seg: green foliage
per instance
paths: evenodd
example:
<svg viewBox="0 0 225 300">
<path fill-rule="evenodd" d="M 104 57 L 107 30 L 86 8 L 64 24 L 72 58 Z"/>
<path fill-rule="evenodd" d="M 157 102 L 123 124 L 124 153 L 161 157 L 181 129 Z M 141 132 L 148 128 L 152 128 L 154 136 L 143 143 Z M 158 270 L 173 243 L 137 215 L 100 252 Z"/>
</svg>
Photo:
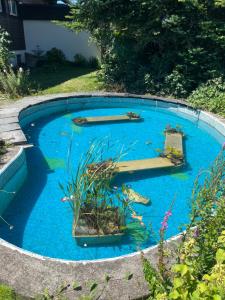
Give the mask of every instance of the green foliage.
<svg viewBox="0 0 225 300">
<path fill-rule="evenodd" d="M 210 80 L 205 84 L 203 84 L 198 88 L 189 96 L 188 100 L 191 105 L 196 108 L 206 110 L 211 112 L 220 114 L 221 116 L 225 117 L 225 83 L 223 79 L 221 78 L 215 78 L 217 79 Z"/>
<path fill-rule="evenodd" d="M 16 295 L 14 291 L 10 287 L 0 284 L 0 300 L 16 300 Z"/>
<path fill-rule="evenodd" d="M 65 63 L 66 59 L 66 58 L 62 50 L 58 49 L 54 47 L 50 50 L 46 52 L 46 58 L 48 62 L 48 63 L 53 64 L 61 64 Z"/>
<path fill-rule="evenodd" d="M 14 70 L 11 66 L 7 66 L 1 71 L 0 72 L 0 90 L 1 94 L 0 96 L 2 99 L 9 98 L 13 99 L 30 94 L 32 90 L 30 79 L 30 75 L 29 70 L 24 70 L 21 68 L 17 69 L 19 70 Z"/>
<path fill-rule="evenodd" d="M 0 25 L 0 67 L 1 71 L 5 66 L 5 65 L 9 65 L 10 59 L 12 56 L 12 55 L 9 50 L 10 43 L 8 31 L 7 33 Z"/>
<path fill-rule="evenodd" d="M 110 146 L 108 140 L 101 139 L 92 143 L 86 154 L 81 158 L 76 175 L 67 183 L 65 187 L 60 183 L 60 187 L 64 193 L 63 201 L 68 201 L 74 213 L 74 228 L 76 229 L 79 220 L 90 228 L 96 230 L 98 234 L 116 233 L 121 232 L 121 226 L 124 226 L 126 212 L 129 203 L 124 200 L 119 190 L 112 190 L 111 183 L 115 175 L 115 162 L 121 157 L 121 153 L 116 157 L 103 161 L 102 158 L 106 156 Z"/>
<path fill-rule="evenodd" d="M 171 281 L 165 280 L 165 275 L 160 268 L 159 272 L 143 257 L 144 274 L 150 289 L 150 299 L 167 300 L 167 299 L 188 300 L 196 300 L 201 299 L 206 300 L 210 299 L 221 300 L 225 298 L 225 240 L 225 221 L 224 217 L 225 211 L 225 187 L 224 183 L 225 175 L 225 162 L 224 151 L 221 151 L 212 168 L 208 171 L 204 173 L 205 177 L 204 183 L 200 185 L 200 178 L 197 179 L 193 190 L 192 201 L 191 220 L 183 237 L 177 261 L 170 270 L 170 277 Z M 163 272 L 167 272 L 168 266 L 165 267 Z"/>
<path fill-rule="evenodd" d="M 10 59 L 12 56 L 8 48 L 10 44 L 9 37 L 7 32 L 0 28 L 0 98 L 4 99 L 7 98 L 17 98 L 25 95 L 30 94 L 31 90 L 29 71 L 25 71 L 21 68 L 15 70 L 10 64 Z"/>
<path fill-rule="evenodd" d="M 74 57 L 74 62 L 75 66 L 79 67 L 83 67 L 87 66 L 88 63 L 85 57 L 81 54 L 76 54 Z"/>
<path fill-rule="evenodd" d="M 1 155 L 5 154 L 7 151 L 7 146 L 5 142 L 6 141 L 0 140 L 0 158 L 1 156 Z"/>
<path fill-rule="evenodd" d="M 99 69 L 100 65 L 99 61 L 97 57 L 90 57 L 88 60 L 88 66 L 91 68 L 95 69 Z"/>
<path fill-rule="evenodd" d="M 124 1 L 78 0 L 71 10 L 70 18 L 74 21 L 66 25 L 75 30 L 88 30 L 92 35 L 100 49 L 102 64 L 102 74 L 106 83 L 124 85 L 126 89 L 133 91 L 145 91 L 151 93 L 164 94 L 185 97 L 201 83 L 224 73 L 225 46 L 224 5 L 223 0 L 213 1 L 185 0 L 157 1 L 151 0 L 147 1 L 143 0 Z"/>
</svg>

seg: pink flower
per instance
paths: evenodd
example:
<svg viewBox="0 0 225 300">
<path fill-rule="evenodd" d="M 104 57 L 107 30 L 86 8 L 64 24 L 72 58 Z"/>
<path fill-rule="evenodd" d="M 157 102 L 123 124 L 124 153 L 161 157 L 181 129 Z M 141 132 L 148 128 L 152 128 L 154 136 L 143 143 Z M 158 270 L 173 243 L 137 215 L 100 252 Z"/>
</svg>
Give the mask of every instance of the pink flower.
<svg viewBox="0 0 225 300">
<path fill-rule="evenodd" d="M 65 202 L 71 199 L 67 197 L 64 197 L 62 198 L 61 199 L 62 202 Z"/>
<path fill-rule="evenodd" d="M 165 231 L 168 227 L 168 222 L 169 218 L 172 214 L 171 210 L 170 210 L 166 212 L 163 220 L 161 223 L 161 226 L 160 231 Z"/>
<path fill-rule="evenodd" d="M 172 216 L 172 212 L 170 210 L 166 212 L 165 215 L 169 217 Z"/>
<path fill-rule="evenodd" d="M 165 220 L 162 222 L 161 223 L 162 227 L 161 225 L 161 230 L 164 230 L 168 228 L 168 224 L 166 220 Z"/>
</svg>

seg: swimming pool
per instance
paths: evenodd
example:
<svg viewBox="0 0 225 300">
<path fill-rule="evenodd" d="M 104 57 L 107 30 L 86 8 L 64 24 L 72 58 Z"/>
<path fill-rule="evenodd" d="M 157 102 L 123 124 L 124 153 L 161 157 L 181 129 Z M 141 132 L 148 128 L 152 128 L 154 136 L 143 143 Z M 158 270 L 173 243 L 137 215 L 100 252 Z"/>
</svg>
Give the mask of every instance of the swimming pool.
<svg viewBox="0 0 225 300">
<path fill-rule="evenodd" d="M 4 223 L 0 223 L 0 236 L 11 243 L 26 250 L 49 257 L 73 260 L 90 260 L 122 256 L 157 244 L 157 236 L 164 214 L 168 209 L 175 198 L 173 214 L 170 219 L 166 237 L 171 237 L 179 232 L 178 226 L 188 222 L 189 202 L 194 181 L 200 170 L 209 167 L 221 149 L 223 138 L 216 130 L 197 118 L 190 117 L 175 110 L 169 110 L 165 107 L 137 99 L 123 99 L 123 101 L 112 101 L 106 105 L 103 98 L 99 98 L 89 106 L 82 98 L 84 105 L 79 106 L 77 101 L 76 106 L 54 111 L 50 114 L 47 110 L 34 118 L 30 113 L 20 121 L 28 141 L 35 146 L 26 150 L 28 173 L 25 183 L 4 212 L 4 218 L 14 225 L 14 229 L 10 230 Z M 156 236 L 152 234 L 140 244 L 126 235 L 119 244 L 95 246 L 86 245 L 80 246 L 72 236 L 72 229 L 73 215 L 68 205 L 59 200 L 64 196 L 59 187 L 59 182 L 64 183 L 68 180 L 68 164 L 72 164 L 75 170 L 82 153 L 86 152 L 91 142 L 97 138 L 107 137 L 110 143 L 116 142 L 117 148 L 130 145 L 130 149 L 123 159 L 128 160 L 151 158 L 158 156 L 158 149 L 163 149 L 165 136 L 163 132 L 168 123 L 172 126 L 180 125 L 186 137 L 184 141 L 186 164 L 182 169 L 174 171 L 170 170 L 142 172 L 118 176 L 114 184 L 119 187 L 123 182 L 130 185 L 134 190 L 151 200 L 152 205 L 146 206 L 139 204 L 133 204 L 135 211 L 142 216 L 147 229 L 153 228 Z M 131 110 L 141 115 L 143 122 L 114 123 L 85 126 L 77 126 L 73 124 L 72 119 L 79 116 L 99 116 L 122 115 Z M 68 149 L 72 150 L 68 156 Z M 109 152 L 109 156 L 114 154 Z"/>
</svg>

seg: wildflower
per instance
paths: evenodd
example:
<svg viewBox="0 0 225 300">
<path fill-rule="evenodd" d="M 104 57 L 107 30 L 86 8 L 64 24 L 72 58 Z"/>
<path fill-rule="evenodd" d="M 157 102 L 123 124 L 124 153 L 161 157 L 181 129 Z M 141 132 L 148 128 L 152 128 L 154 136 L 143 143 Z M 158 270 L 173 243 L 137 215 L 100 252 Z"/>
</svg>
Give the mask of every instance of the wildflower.
<svg viewBox="0 0 225 300">
<path fill-rule="evenodd" d="M 21 73 L 23 73 L 23 68 L 21 66 L 19 69 L 20 74 Z"/>
<path fill-rule="evenodd" d="M 12 230 L 13 230 L 14 226 L 10 225 L 9 229 Z"/>
<path fill-rule="evenodd" d="M 193 237 L 196 238 L 199 236 L 199 231 L 198 227 L 196 227 L 193 234 Z"/>
<path fill-rule="evenodd" d="M 87 247 L 87 244 L 85 242 L 84 247 Z"/>
<path fill-rule="evenodd" d="M 170 211 L 168 211 L 164 214 L 169 217 L 172 215 L 172 212 Z"/>
<path fill-rule="evenodd" d="M 118 187 L 117 186 L 113 186 L 113 188 L 116 192 L 118 189 Z"/>
<path fill-rule="evenodd" d="M 166 212 L 163 220 L 161 223 L 161 228 L 160 229 L 161 231 L 165 231 L 168 227 L 168 222 L 169 218 L 172 214 L 171 210 L 170 210 Z"/>
<path fill-rule="evenodd" d="M 225 150 L 225 143 L 224 141 L 222 148 L 222 150 Z"/>
<path fill-rule="evenodd" d="M 64 197 L 60 200 L 63 202 L 69 201 L 71 199 L 68 197 Z"/>
</svg>

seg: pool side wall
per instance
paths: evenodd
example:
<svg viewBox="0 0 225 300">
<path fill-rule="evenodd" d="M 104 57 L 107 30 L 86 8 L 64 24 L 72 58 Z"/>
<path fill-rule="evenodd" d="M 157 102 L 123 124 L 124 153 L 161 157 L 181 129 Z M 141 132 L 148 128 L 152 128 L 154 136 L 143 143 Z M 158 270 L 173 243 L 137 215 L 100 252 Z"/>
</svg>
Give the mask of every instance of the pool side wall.
<svg viewBox="0 0 225 300">
<path fill-rule="evenodd" d="M 88 289 L 84 283 L 90 280 L 95 280 L 102 283 L 98 284 L 104 287 L 104 279 L 106 274 L 113 277 L 104 291 L 100 299 L 137 299 L 148 295 L 148 287 L 143 277 L 141 258 L 141 254 L 137 252 L 130 255 L 116 258 L 91 261 L 69 261 L 44 257 L 21 249 L 5 241 L 0 239 L 0 282 L 8 284 L 14 287 L 20 293 L 25 296 L 33 297 L 47 288 L 51 292 L 55 291 L 62 282 L 71 282 L 75 280 L 82 284 L 83 288 L 81 292 L 76 292 L 71 289 L 71 294 L 68 294 L 68 299 L 77 299 L 82 294 L 88 293 Z M 27 144 L 26 137 L 21 128 L 31 123 L 35 123 L 38 118 L 54 114 L 60 112 L 67 112 L 74 110 L 90 109 L 95 107 L 116 107 L 123 106 L 132 107 L 133 104 L 138 105 L 148 105 L 157 108 L 164 108 L 181 116 L 193 120 L 201 120 L 208 124 L 214 131 L 219 133 L 222 137 L 221 144 L 225 138 L 225 120 L 210 113 L 194 110 L 183 101 L 181 100 L 161 98 L 153 96 L 149 97 L 130 94 L 103 93 L 95 94 L 74 94 L 63 94 L 34 97 L 28 97 L 5 107 L 0 108 L 0 138 L 20 146 L 20 149 L 8 164 L 4 165 L 0 172 L 0 190 L 6 191 L 0 193 L 0 215 L 5 211 L 12 200 L 14 195 L 22 186 L 27 176 L 26 150 Z M 144 250 L 145 255 L 154 265 L 157 260 L 157 246 L 155 246 Z M 173 249 L 180 242 L 181 234 L 168 240 L 169 247 Z M 128 272 L 134 274 L 133 279 L 129 281 L 125 279 Z"/>
<path fill-rule="evenodd" d="M 27 165 L 25 152 L 23 148 L 20 148 L 19 152 L 18 153 L 15 158 L 14 158 L 0 170 L 0 216 L 2 215 L 7 208 L 10 203 L 17 192 L 19 191 L 23 184 L 27 176 Z"/>
</svg>

